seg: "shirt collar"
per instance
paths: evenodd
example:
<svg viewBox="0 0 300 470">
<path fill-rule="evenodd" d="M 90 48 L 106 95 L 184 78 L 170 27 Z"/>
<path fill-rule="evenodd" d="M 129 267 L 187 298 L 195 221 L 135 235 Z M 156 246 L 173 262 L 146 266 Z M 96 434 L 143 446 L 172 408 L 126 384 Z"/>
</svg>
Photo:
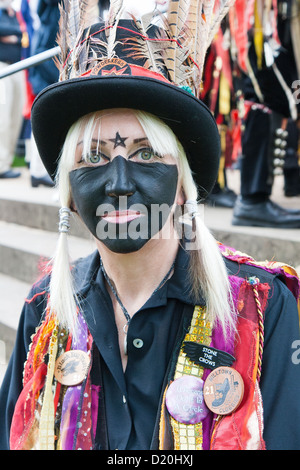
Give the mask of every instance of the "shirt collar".
<svg viewBox="0 0 300 470">
<path fill-rule="evenodd" d="M 98 250 L 97 250 L 92 253 L 86 257 L 78 259 L 75 263 L 72 271 L 74 282 L 75 294 L 80 298 L 85 296 L 93 283 L 97 275 L 100 265 L 100 256 Z"/>
<path fill-rule="evenodd" d="M 189 270 L 190 255 L 181 244 L 176 257 L 173 276 L 169 280 L 167 284 L 167 296 L 170 298 L 175 298 L 185 303 L 190 304 L 195 304 L 195 300 L 191 292 L 191 286 Z M 202 305 L 206 304 L 201 296 L 197 303 Z M 200 285 L 199 288 L 200 291 Z"/>
</svg>

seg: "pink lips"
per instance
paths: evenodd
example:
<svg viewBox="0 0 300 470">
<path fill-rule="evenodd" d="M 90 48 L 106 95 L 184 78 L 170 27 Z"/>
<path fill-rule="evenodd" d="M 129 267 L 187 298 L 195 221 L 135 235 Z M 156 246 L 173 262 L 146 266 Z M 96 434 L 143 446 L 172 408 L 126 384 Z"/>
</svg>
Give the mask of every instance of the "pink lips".
<svg viewBox="0 0 300 470">
<path fill-rule="evenodd" d="M 124 223 L 129 222 L 139 217 L 145 215 L 141 213 L 141 212 L 129 210 L 125 210 L 127 211 L 114 211 L 110 212 L 107 214 L 102 216 L 102 218 L 106 220 L 108 222 L 116 224 L 120 224 Z"/>
</svg>

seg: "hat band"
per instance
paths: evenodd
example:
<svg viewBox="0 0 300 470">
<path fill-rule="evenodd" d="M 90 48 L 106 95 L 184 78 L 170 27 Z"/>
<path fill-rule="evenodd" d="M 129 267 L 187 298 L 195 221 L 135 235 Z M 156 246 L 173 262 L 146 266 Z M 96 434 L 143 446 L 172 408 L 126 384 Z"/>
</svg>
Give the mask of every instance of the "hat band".
<svg viewBox="0 0 300 470">
<path fill-rule="evenodd" d="M 134 76 L 132 77 L 143 76 L 149 78 L 153 78 L 162 81 L 166 83 L 171 84 L 172 83 L 168 80 L 161 74 L 157 72 L 146 69 L 144 67 L 128 63 L 121 59 L 117 58 L 113 58 L 111 59 L 105 59 L 91 69 L 79 76 L 82 78 L 92 76 Z"/>
</svg>

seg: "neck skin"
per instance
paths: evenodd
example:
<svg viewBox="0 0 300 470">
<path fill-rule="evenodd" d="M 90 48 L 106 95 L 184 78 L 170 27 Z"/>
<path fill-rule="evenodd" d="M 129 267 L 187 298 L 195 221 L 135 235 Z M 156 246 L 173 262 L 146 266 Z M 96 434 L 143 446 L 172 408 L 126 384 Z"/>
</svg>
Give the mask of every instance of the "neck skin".
<svg viewBox="0 0 300 470">
<path fill-rule="evenodd" d="M 113 283 L 123 304 L 131 317 L 142 307 L 158 286 L 168 272 L 175 259 L 180 241 L 174 238 L 172 239 L 150 239 L 141 249 L 136 252 L 125 254 L 120 254 L 112 252 L 105 247 L 101 242 L 97 242 L 98 249 L 106 272 Z M 108 288 L 112 299 L 114 305 L 115 303 L 115 298 Z"/>
</svg>

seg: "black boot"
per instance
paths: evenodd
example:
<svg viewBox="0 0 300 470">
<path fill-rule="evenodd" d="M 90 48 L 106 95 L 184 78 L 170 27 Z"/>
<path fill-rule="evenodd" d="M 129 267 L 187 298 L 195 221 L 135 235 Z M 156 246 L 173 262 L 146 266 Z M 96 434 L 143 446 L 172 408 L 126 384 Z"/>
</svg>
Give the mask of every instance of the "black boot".
<svg viewBox="0 0 300 470">
<path fill-rule="evenodd" d="M 33 176 L 31 176 L 31 186 L 33 187 L 37 187 L 41 185 L 48 187 L 53 187 L 54 185 L 54 183 L 48 174 L 46 175 L 38 178 Z"/>
<path fill-rule="evenodd" d="M 261 202 L 256 202 L 244 201 L 239 197 L 234 207 L 232 223 L 233 225 L 246 226 L 268 227 L 277 228 L 300 228 L 300 211 L 292 210 L 288 210 L 281 207 L 274 203 L 269 198 Z"/>
</svg>

